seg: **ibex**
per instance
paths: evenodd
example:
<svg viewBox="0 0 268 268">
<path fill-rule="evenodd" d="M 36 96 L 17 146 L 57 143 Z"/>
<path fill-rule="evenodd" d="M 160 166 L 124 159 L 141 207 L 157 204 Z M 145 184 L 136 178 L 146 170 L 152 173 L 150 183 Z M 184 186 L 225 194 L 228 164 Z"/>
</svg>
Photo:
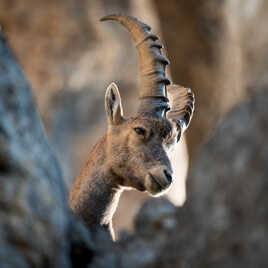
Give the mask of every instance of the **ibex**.
<svg viewBox="0 0 268 268">
<path fill-rule="evenodd" d="M 120 15 L 110 15 L 101 19 L 101 21 L 114 20 L 126 27 L 134 40 L 139 56 L 139 66 L 141 78 L 139 96 L 139 105 L 137 115 L 128 119 L 124 118 L 120 95 L 117 87 L 114 82 L 107 88 L 105 96 L 105 107 L 108 124 L 107 132 L 94 147 L 90 154 L 86 164 L 76 181 L 70 195 L 70 206 L 74 213 L 79 217 L 91 228 L 101 226 L 108 228 L 113 238 L 112 218 L 117 206 L 121 192 L 125 189 L 135 189 L 139 191 L 146 191 L 153 196 L 159 196 L 169 188 L 172 182 L 172 170 L 169 153 L 180 139 L 182 133 L 187 129 L 193 113 L 194 105 L 194 97 L 190 90 L 176 85 L 171 85 L 168 89 L 172 99 L 172 104 L 170 109 L 166 86 L 170 84 L 170 80 L 165 75 L 165 67 L 169 62 L 161 53 L 162 45 L 155 41 L 159 38 L 150 32 L 151 28 L 147 25 L 130 16 Z"/>
</svg>

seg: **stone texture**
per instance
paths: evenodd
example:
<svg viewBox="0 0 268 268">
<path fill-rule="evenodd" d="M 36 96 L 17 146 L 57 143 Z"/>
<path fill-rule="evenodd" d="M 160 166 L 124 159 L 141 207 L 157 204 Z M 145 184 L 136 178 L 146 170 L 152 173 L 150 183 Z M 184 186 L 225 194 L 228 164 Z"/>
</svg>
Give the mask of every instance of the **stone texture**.
<svg viewBox="0 0 268 268">
<path fill-rule="evenodd" d="M 35 107 L 31 94 L 28 83 L 13 56 L 2 33 L 0 33 L 0 180 L 1 184 L 0 191 L 0 239 L 1 243 L 0 256 L 1 267 L 72 267 L 72 260 L 70 252 L 74 252 L 73 258 L 78 257 L 74 250 L 82 246 L 90 257 L 92 246 L 89 233 L 72 215 L 67 206 L 67 196 L 63 181 L 60 167 L 48 144 L 39 115 Z M 80 233 L 80 242 L 75 241 L 74 236 L 78 237 Z M 73 231 L 77 234 L 72 236 Z"/>
</svg>

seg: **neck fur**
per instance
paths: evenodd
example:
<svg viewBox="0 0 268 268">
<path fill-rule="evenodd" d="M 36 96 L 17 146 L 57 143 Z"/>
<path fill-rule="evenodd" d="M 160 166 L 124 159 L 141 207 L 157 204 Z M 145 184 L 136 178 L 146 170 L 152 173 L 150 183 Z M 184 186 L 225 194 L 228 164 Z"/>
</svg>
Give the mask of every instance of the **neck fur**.
<svg viewBox="0 0 268 268">
<path fill-rule="evenodd" d="M 111 234 L 113 235 L 112 226 L 112 218 L 117 207 L 122 190 L 115 182 L 116 180 L 115 176 L 105 164 L 106 162 L 106 154 L 105 149 L 106 137 L 104 136 L 96 145 L 93 149 L 86 165 L 77 179 L 70 195 L 70 205 L 74 213 L 83 220 L 86 225 L 92 228 L 99 226 L 103 226 L 110 229 Z"/>
</svg>

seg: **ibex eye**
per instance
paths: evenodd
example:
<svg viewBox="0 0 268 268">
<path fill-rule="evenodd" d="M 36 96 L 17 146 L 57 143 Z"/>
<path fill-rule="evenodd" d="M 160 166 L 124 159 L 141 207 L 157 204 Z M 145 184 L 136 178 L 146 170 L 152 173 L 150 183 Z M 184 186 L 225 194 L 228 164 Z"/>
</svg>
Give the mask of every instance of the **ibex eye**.
<svg viewBox="0 0 268 268">
<path fill-rule="evenodd" d="M 140 127 L 136 127 L 135 129 L 134 127 L 134 131 L 139 135 L 145 136 L 146 132 L 146 130 L 145 129 Z"/>
</svg>

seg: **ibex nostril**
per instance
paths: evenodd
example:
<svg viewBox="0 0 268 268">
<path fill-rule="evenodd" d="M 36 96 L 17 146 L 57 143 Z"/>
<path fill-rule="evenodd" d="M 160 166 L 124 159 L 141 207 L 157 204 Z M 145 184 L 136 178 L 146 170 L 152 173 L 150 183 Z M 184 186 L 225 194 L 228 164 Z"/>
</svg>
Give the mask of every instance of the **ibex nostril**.
<svg viewBox="0 0 268 268">
<path fill-rule="evenodd" d="M 164 173 L 169 183 L 172 183 L 172 177 L 168 171 L 166 170 L 164 170 Z"/>
</svg>

